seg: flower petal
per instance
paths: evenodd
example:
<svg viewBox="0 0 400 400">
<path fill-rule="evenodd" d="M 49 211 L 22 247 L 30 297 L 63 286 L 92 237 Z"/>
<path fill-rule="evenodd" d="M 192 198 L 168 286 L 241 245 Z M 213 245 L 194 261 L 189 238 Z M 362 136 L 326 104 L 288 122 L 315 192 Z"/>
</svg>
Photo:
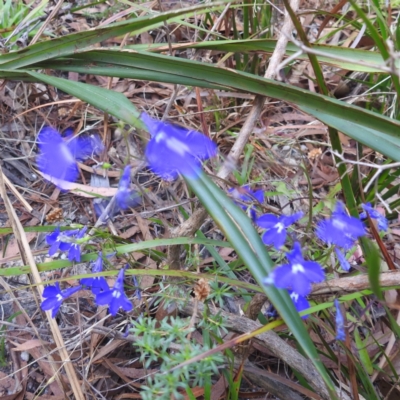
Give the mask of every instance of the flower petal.
<svg viewBox="0 0 400 400">
<path fill-rule="evenodd" d="M 265 214 L 256 219 L 256 224 L 262 228 L 264 228 L 269 229 L 274 227 L 279 221 L 279 217 L 278 217 L 273 214 Z"/>
<path fill-rule="evenodd" d="M 58 305 L 58 304 L 62 304 L 61 303 L 56 297 L 51 297 L 49 298 L 44 300 L 41 304 L 41 309 L 45 311 L 48 311 L 52 309 Z"/>
<path fill-rule="evenodd" d="M 293 277 L 292 286 L 293 291 L 297 293 L 301 296 L 307 296 L 311 291 L 311 284 L 306 274 L 300 273 Z"/>
<path fill-rule="evenodd" d="M 305 274 L 310 282 L 316 283 L 325 280 L 325 273 L 323 269 L 320 265 L 319 263 L 312 261 L 304 261 L 303 264 L 302 264 L 305 270 Z"/>
<path fill-rule="evenodd" d="M 349 271 L 351 267 L 349 262 L 346 258 L 344 254 L 337 248 L 335 248 L 335 252 L 339 261 L 340 264 L 343 270 L 348 271 Z"/>
<path fill-rule="evenodd" d="M 113 291 L 111 288 L 110 290 L 100 293 L 97 295 L 95 300 L 97 305 L 99 306 L 106 305 L 110 305 L 110 304 L 114 298 L 113 295 Z"/>
<path fill-rule="evenodd" d="M 45 287 L 43 291 L 42 297 L 47 298 L 56 296 L 61 293 L 58 282 L 57 281 L 55 286 L 51 285 Z"/>
<path fill-rule="evenodd" d="M 65 180 L 71 182 L 75 182 L 78 177 L 79 173 L 76 161 L 65 142 L 63 140 L 59 133 L 54 129 L 50 127 L 44 127 L 40 132 L 37 139 L 39 150 L 40 148 L 40 153 L 37 158 L 37 162 L 39 169 L 41 172 L 57 179 Z"/>
<path fill-rule="evenodd" d="M 281 222 L 287 227 L 293 224 L 297 221 L 303 217 L 304 213 L 302 212 L 297 212 L 297 213 L 287 216 L 282 216 L 280 222 Z"/>
<path fill-rule="evenodd" d="M 98 155 L 102 153 L 104 149 L 104 145 L 100 139 L 99 135 L 95 134 L 89 135 L 83 135 L 75 136 L 66 142 L 67 147 L 75 159 L 76 160 L 83 161 L 90 157 L 94 155 Z"/>
<path fill-rule="evenodd" d="M 273 245 L 276 249 L 280 249 L 284 244 L 287 236 L 286 231 L 284 228 L 281 232 L 277 232 L 279 231 L 275 229 L 270 229 L 265 232 L 262 237 L 264 244 L 269 245 Z"/>
<path fill-rule="evenodd" d="M 289 294 L 291 298 L 296 309 L 299 313 L 311 307 L 306 297 L 304 296 L 299 295 L 299 294 L 289 290 Z M 303 315 L 305 316 L 300 317 L 304 320 L 308 318 L 308 315 Z"/>
<path fill-rule="evenodd" d="M 183 128 L 152 119 L 146 113 L 142 113 L 141 118 L 146 125 L 152 137 L 147 146 L 145 153 L 151 170 L 166 180 L 171 180 L 176 178 L 179 173 L 189 176 L 196 176 L 200 170 L 201 166 L 200 160 L 205 160 L 216 155 L 216 144 L 211 141 L 208 137 L 199 132 Z"/>
</svg>

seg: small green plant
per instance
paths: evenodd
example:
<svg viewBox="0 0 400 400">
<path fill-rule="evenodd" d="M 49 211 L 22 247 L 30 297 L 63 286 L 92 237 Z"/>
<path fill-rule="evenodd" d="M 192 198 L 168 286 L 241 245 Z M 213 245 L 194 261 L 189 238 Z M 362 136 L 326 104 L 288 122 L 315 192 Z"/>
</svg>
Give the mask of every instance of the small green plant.
<svg viewBox="0 0 400 400">
<path fill-rule="evenodd" d="M 220 353 L 214 354 L 204 358 L 198 362 L 187 365 L 177 369 L 172 369 L 180 364 L 204 353 L 211 348 L 206 345 L 201 345 L 191 340 L 189 334 L 195 329 L 190 326 L 190 319 L 175 318 L 171 317 L 169 321 L 165 319 L 158 321 L 152 318 L 140 317 L 137 321 L 133 321 L 132 333 L 139 337 L 134 344 L 141 352 L 140 361 L 144 363 L 145 368 L 150 368 L 153 363 L 157 363 L 160 371 L 148 377 L 147 385 L 142 387 L 141 395 L 144 400 L 150 400 L 155 398 L 168 400 L 172 398 L 179 399 L 183 398 L 183 391 L 190 391 L 190 387 L 203 385 L 205 380 L 210 378 L 213 374 L 218 372 L 218 366 L 223 363 L 224 359 Z"/>
<path fill-rule="evenodd" d="M 31 9 L 33 2 L 27 5 L 21 0 L 13 1 L 15 0 L 8 0 L 6 1 L 0 0 L 0 36 L 9 50 L 16 49 L 17 47 L 18 40 L 22 38 L 27 38 L 30 34 L 34 34 L 35 30 L 37 29 L 37 25 L 40 21 L 39 17 L 44 15 L 44 9 L 46 5 L 46 1 Z"/>
</svg>

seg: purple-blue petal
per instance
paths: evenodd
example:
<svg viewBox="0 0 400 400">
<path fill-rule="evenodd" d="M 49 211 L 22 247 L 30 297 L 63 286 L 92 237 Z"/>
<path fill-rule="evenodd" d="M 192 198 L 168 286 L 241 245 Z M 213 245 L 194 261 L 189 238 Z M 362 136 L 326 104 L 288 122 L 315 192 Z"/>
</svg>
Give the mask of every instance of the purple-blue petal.
<svg viewBox="0 0 400 400">
<path fill-rule="evenodd" d="M 76 136 L 66 142 L 66 144 L 71 153 L 76 160 L 83 161 L 92 156 L 97 155 L 102 153 L 104 149 L 104 145 L 101 140 L 99 136 L 100 135 L 93 134 L 89 135 L 82 135 Z"/>
<path fill-rule="evenodd" d="M 44 288 L 42 296 L 45 298 L 55 297 L 56 296 L 61 293 L 61 292 L 58 281 L 56 284 L 47 286 Z"/>
<path fill-rule="evenodd" d="M 311 291 L 312 290 L 311 283 L 306 274 L 300 273 L 293 276 L 292 275 L 293 281 L 291 287 L 295 292 L 302 296 L 307 296 Z"/>
<path fill-rule="evenodd" d="M 344 254 L 337 248 L 335 248 L 335 252 L 337 256 L 339 262 L 343 270 L 348 271 L 349 271 L 351 267 L 349 262 L 346 258 Z"/>
<path fill-rule="evenodd" d="M 281 230 L 280 232 L 276 229 L 268 229 L 262 236 L 263 243 L 267 245 L 273 245 L 276 249 L 280 249 L 284 244 L 287 236 L 286 231 L 286 229 Z"/>
<path fill-rule="evenodd" d="M 302 264 L 304 263 L 304 259 L 302 255 L 301 247 L 299 242 L 295 242 L 293 246 L 293 248 L 292 252 L 288 253 L 286 253 L 286 257 L 290 262 L 292 264 Z"/>
<path fill-rule="evenodd" d="M 325 273 L 323 269 L 320 265 L 320 264 L 314 261 L 303 261 L 302 265 L 305 270 L 305 274 L 310 282 L 316 283 L 321 282 L 326 279 L 325 278 Z"/>
<path fill-rule="evenodd" d="M 265 214 L 257 218 L 256 223 L 256 224 L 262 228 L 269 229 L 273 228 L 279 221 L 279 217 L 278 217 L 273 214 Z"/>
<path fill-rule="evenodd" d="M 93 282 L 95 278 L 91 277 L 89 278 L 84 278 L 80 279 L 80 282 L 81 284 L 91 288 L 93 284 Z"/>
<path fill-rule="evenodd" d="M 92 293 L 96 295 L 102 292 L 109 290 L 109 287 L 105 278 L 103 277 L 95 277 L 97 278 L 93 278 L 93 282 L 91 287 Z"/>
<path fill-rule="evenodd" d="M 364 236 L 366 232 L 362 222 L 358 219 L 347 215 L 343 203 L 338 202 L 334 211 L 330 219 L 320 222 L 317 226 L 316 234 L 323 241 L 330 245 L 334 244 L 340 247 L 347 249 L 351 248 L 358 237 Z"/>
<path fill-rule="evenodd" d="M 72 244 L 70 248 L 68 253 L 68 257 L 69 261 L 73 261 L 80 262 L 81 256 L 81 252 L 80 245 L 78 244 Z"/>
<path fill-rule="evenodd" d="M 48 254 L 49 256 L 53 256 L 60 248 L 61 242 L 59 241 L 55 241 L 51 246 L 49 249 Z M 63 251 L 62 248 L 61 250 Z"/>
<path fill-rule="evenodd" d="M 342 341 L 346 340 L 346 336 L 344 328 L 344 318 L 341 311 L 338 300 L 336 299 L 335 298 L 334 303 L 336 310 L 336 316 L 335 320 L 336 324 L 336 333 L 337 331 L 336 339 Z"/>
<path fill-rule="evenodd" d="M 133 306 L 131 302 L 129 301 L 124 293 L 121 293 L 121 297 L 117 298 L 114 298 L 111 303 L 109 308 L 110 312 L 113 316 L 115 316 L 120 308 L 121 308 L 127 312 L 132 310 Z"/>
<path fill-rule="evenodd" d="M 362 204 L 362 208 L 366 211 L 360 214 L 360 219 L 366 219 L 367 217 L 367 212 L 372 219 L 376 219 L 378 223 L 378 229 L 381 231 L 387 231 L 388 227 L 388 220 L 376 210 L 372 207 L 370 203 L 365 203 L 367 204 Z"/>
<path fill-rule="evenodd" d="M 62 251 L 69 251 L 72 245 L 72 243 L 63 242 L 59 242 L 59 249 Z M 50 256 L 50 251 L 49 254 Z"/>
<path fill-rule="evenodd" d="M 41 172 L 57 179 L 61 179 L 66 181 L 73 182 L 77 180 L 79 173 L 76 161 L 65 142 L 63 140 L 59 133 L 54 129 L 50 127 L 44 127 L 40 132 L 38 136 L 37 141 L 40 152 L 37 158 L 38 167 Z"/>
<path fill-rule="evenodd" d="M 195 177 L 199 172 L 201 168 L 201 160 L 205 160 L 216 155 L 216 144 L 211 141 L 208 137 L 199 132 L 171 125 L 161 121 L 157 121 L 149 117 L 146 113 L 142 113 L 141 118 L 146 125 L 152 137 L 147 146 L 145 153 L 150 169 L 164 179 L 169 180 L 175 179 L 179 173 L 186 176 Z"/>
<path fill-rule="evenodd" d="M 78 286 L 74 286 L 66 289 L 62 291 L 62 295 L 64 299 L 64 300 L 71 296 L 75 293 L 81 290 L 83 286 L 79 285 Z"/>
<path fill-rule="evenodd" d="M 58 227 L 54 230 L 55 231 L 47 235 L 46 236 L 46 241 L 48 245 L 52 245 L 57 241 L 58 237 L 60 234 L 60 227 Z"/>
<path fill-rule="evenodd" d="M 109 305 L 111 305 L 110 304 L 114 298 L 113 295 L 113 291 L 111 288 L 110 290 L 97 294 L 96 299 L 96 303 L 98 306 Z"/>
<path fill-rule="evenodd" d="M 311 307 L 306 297 L 304 296 L 299 295 L 299 294 L 289 290 L 289 294 L 297 311 L 299 313 Z M 300 317 L 304 320 L 308 318 L 308 315 L 303 315 L 305 316 Z"/>
<path fill-rule="evenodd" d="M 287 264 L 276 267 L 273 272 L 273 280 L 276 287 L 286 289 L 291 287 L 293 279 L 292 268 L 290 264 Z"/>
<path fill-rule="evenodd" d="M 349 232 L 344 228 L 343 230 L 336 227 L 333 220 L 326 220 L 320 222 L 317 226 L 316 231 L 316 235 L 323 241 L 329 245 L 333 245 L 334 244 L 338 246 L 346 249 L 350 249 L 354 244 L 356 237 L 351 236 L 345 232 Z"/>
<path fill-rule="evenodd" d="M 288 216 L 282 216 L 279 222 L 281 222 L 286 226 L 284 227 L 288 227 L 303 217 L 304 213 L 303 212 L 299 212 Z"/>
<path fill-rule="evenodd" d="M 311 285 L 308 279 L 306 274 L 301 272 L 293 273 L 292 265 L 282 265 L 284 266 L 277 267 L 274 271 L 274 278 L 275 286 L 279 288 L 286 289 L 291 289 L 300 295 L 304 296 L 308 295 L 311 291 Z"/>
</svg>

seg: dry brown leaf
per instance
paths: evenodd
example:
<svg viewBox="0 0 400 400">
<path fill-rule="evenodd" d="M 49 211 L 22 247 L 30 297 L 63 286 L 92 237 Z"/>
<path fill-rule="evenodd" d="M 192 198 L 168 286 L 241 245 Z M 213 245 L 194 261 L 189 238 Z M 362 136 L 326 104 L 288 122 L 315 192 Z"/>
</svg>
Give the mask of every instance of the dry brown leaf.
<svg viewBox="0 0 400 400">
<path fill-rule="evenodd" d="M 31 339 L 24 343 L 15 345 L 14 349 L 13 347 L 12 350 L 13 351 L 19 351 L 19 352 L 23 351 L 27 351 L 34 348 L 43 346 L 43 342 L 38 339 Z"/>
</svg>

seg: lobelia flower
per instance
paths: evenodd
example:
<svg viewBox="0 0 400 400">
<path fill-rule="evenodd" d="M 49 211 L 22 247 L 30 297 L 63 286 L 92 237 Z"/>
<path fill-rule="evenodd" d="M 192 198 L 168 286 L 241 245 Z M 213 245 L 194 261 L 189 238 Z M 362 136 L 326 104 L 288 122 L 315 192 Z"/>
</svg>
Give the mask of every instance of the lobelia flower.
<svg viewBox="0 0 400 400">
<path fill-rule="evenodd" d="M 200 173 L 202 160 L 206 160 L 216 155 L 217 151 L 217 145 L 206 136 L 199 132 L 152 119 L 148 114 L 142 113 L 141 118 L 147 127 L 151 136 L 145 152 L 149 167 L 153 172 L 165 180 L 173 180 L 177 178 L 179 174 L 185 175 L 189 177 L 195 177 Z"/>
<path fill-rule="evenodd" d="M 234 203 L 241 207 L 245 211 L 250 210 L 250 215 L 253 221 L 255 220 L 256 216 L 256 209 L 254 205 L 249 207 L 245 204 L 242 204 L 242 202 L 253 203 L 255 200 L 262 204 L 264 200 L 264 190 L 259 190 L 255 191 L 251 190 L 249 186 L 245 184 L 245 186 L 237 188 L 232 188 L 227 191 L 230 193 L 234 201 Z"/>
<path fill-rule="evenodd" d="M 358 237 L 364 236 L 366 232 L 362 222 L 358 219 L 347 215 L 343 203 L 339 202 L 338 201 L 330 219 L 320 222 L 317 226 L 316 235 L 323 241 L 330 245 L 334 244 L 345 249 L 350 249 Z"/>
<path fill-rule="evenodd" d="M 44 127 L 38 134 L 37 142 L 40 152 L 37 158 L 37 163 L 40 171 L 48 176 L 55 185 L 62 190 L 64 190 L 63 185 L 59 180 L 74 182 L 78 179 L 79 172 L 76 159 L 83 160 L 92 154 L 101 152 L 104 148 L 99 138 L 95 139 L 94 138 L 77 136 L 72 139 L 68 142 L 63 139 L 57 130 L 50 127 Z"/>
<path fill-rule="evenodd" d="M 280 249 L 284 244 L 287 236 L 286 229 L 298 220 L 303 216 L 303 212 L 299 212 L 289 216 L 281 216 L 279 217 L 272 214 L 265 214 L 256 219 L 255 223 L 260 227 L 267 229 L 262 236 L 263 242 L 267 245 L 273 245 L 276 249 Z"/>
<path fill-rule="evenodd" d="M 336 324 L 336 330 L 337 334 L 336 336 L 336 340 L 343 341 L 346 339 L 346 335 L 344 329 L 344 318 L 340 309 L 339 303 L 337 299 L 336 300 L 335 298 L 334 303 L 336 310 L 336 316 L 335 320 Z"/>
<path fill-rule="evenodd" d="M 96 295 L 102 292 L 109 290 L 109 287 L 106 280 L 103 276 L 99 276 L 95 277 L 87 278 L 80 279 L 80 283 L 90 288 L 93 294 Z M 98 273 L 103 271 L 103 261 L 102 252 L 99 252 L 97 260 L 93 263 L 92 270 L 93 273 Z"/>
<path fill-rule="evenodd" d="M 63 290 L 60 289 L 58 281 L 55 285 L 45 286 L 42 296 L 44 299 L 40 306 L 43 311 L 48 311 L 52 310 L 52 318 L 55 317 L 63 301 L 82 288 L 81 286 L 77 286 L 73 287 Z"/>
<path fill-rule="evenodd" d="M 81 256 L 81 244 L 77 243 L 72 243 L 68 251 L 68 257 L 69 261 L 73 261 L 80 262 Z M 86 226 L 79 230 L 76 235 L 75 240 L 82 239 L 86 232 L 87 231 L 87 227 Z"/>
<path fill-rule="evenodd" d="M 381 214 L 371 206 L 371 203 L 365 203 L 367 204 L 362 204 L 361 207 L 363 208 L 364 212 L 360 214 L 360 219 L 366 219 L 367 217 L 367 213 L 369 214 L 370 218 L 375 219 L 377 220 L 378 224 L 378 229 L 382 231 L 387 231 L 388 227 L 388 220 Z"/>
<path fill-rule="evenodd" d="M 51 234 L 46 235 L 46 242 L 51 246 L 48 253 L 50 257 L 55 254 L 59 250 L 63 251 L 67 251 L 71 248 L 72 242 L 70 241 L 70 237 L 78 233 L 80 230 L 72 230 L 61 232 L 59 227 L 57 227 L 54 232 L 50 233 Z"/>
<path fill-rule="evenodd" d="M 335 248 L 335 252 L 339 261 L 340 264 L 343 270 L 348 271 L 349 271 L 351 267 L 349 262 L 346 258 L 345 254 L 343 254 L 336 246 Z"/>
<path fill-rule="evenodd" d="M 128 312 L 132 310 L 133 306 L 125 294 L 124 289 L 124 277 L 125 267 L 119 271 L 114 287 L 108 290 L 101 293 L 97 294 L 96 298 L 96 302 L 98 306 L 104 305 L 108 305 L 111 315 L 115 316 L 120 308 Z"/>
<path fill-rule="evenodd" d="M 307 296 L 311 291 L 311 283 L 314 282 L 316 283 L 324 280 L 325 274 L 321 266 L 317 262 L 311 261 L 305 261 L 302 255 L 300 244 L 296 242 L 291 253 L 286 253 L 286 256 L 289 261 L 289 264 L 282 265 L 275 268 L 271 275 L 264 280 L 264 284 L 268 285 L 273 284 L 278 288 L 286 289 L 290 289 L 301 296 Z"/>
<path fill-rule="evenodd" d="M 310 304 L 305 296 L 302 296 L 297 293 L 293 291 L 289 290 L 288 292 L 291 298 L 296 309 L 299 313 L 304 310 L 310 308 Z M 300 317 L 304 320 L 308 318 L 308 314 Z"/>
</svg>

